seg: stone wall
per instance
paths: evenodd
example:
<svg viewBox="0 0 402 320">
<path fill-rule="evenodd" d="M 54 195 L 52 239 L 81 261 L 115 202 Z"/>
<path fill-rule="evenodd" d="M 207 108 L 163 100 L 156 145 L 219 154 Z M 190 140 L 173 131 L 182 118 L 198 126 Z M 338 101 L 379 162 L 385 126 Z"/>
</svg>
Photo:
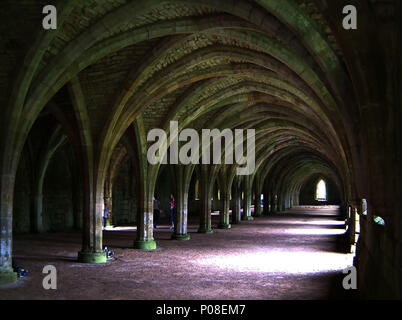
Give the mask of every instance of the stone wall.
<svg viewBox="0 0 402 320">
<path fill-rule="evenodd" d="M 70 229 L 74 228 L 74 216 L 73 193 L 73 189 L 77 188 L 78 186 L 73 185 L 72 173 L 69 163 L 69 152 L 68 147 L 61 147 L 55 154 L 50 162 L 46 172 L 43 189 L 43 231 L 52 231 L 52 232 Z"/>
<path fill-rule="evenodd" d="M 122 163 L 118 170 L 116 177 L 113 183 L 113 194 L 112 223 L 115 225 L 135 224 L 136 220 L 138 204 L 138 195 L 136 190 L 135 177 L 132 164 L 129 159 Z"/>
<path fill-rule="evenodd" d="M 62 147 L 56 152 L 51 160 L 47 169 L 45 175 L 42 193 L 43 197 L 42 208 L 42 223 L 41 231 L 46 232 L 61 231 L 74 228 L 78 228 L 83 224 L 76 220 L 82 219 L 82 195 L 81 187 L 75 178 L 73 181 L 73 174 L 77 175 L 77 172 L 71 172 L 71 148 L 67 145 Z M 25 147 L 17 172 L 14 202 L 13 233 L 17 234 L 28 233 L 34 231 L 34 217 L 33 204 L 35 196 L 32 185 L 34 180 L 31 169 L 32 164 L 31 157 Z M 80 201 L 73 203 L 73 197 Z M 33 150 L 36 155 L 40 150 Z"/>
<path fill-rule="evenodd" d="M 358 284 L 358 288 L 362 295 L 362 298 L 371 299 L 402 299 L 402 247 L 401 243 L 390 237 L 387 226 L 382 226 L 375 223 L 370 215 L 361 217 L 361 230 L 362 232 L 357 245 L 357 254 L 355 258 L 355 264 L 357 268 Z"/>
<path fill-rule="evenodd" d="M 29 233 L 31 230 L 31 172 L 29 157 L 26 148 L 25 148 L 22 156 L 20 162 L 19 167 L 17 172 L 15 190 L 13 208 L 14 206 L 13 223 L 13 232 L 16 234 Z"/>
<path fill-rule="evenodd" d="M 170 219 L 170 196 L 174 191 L 174 183 L 173 178 L 171 172 L 171 167 L 168 165 L 164 165 L 160 167 L 160 172 L 158 176 L 155 188 L 155 194 L 156 198 L 160 201 L 161 205 L 161 213 L 160 218 L 166 219 Z"/>
<path fill-rule="evenodd" d="M 336 185 L 331 179 L 324 178 L 326 185 L 327 197 L 327 201 L 322 202 L 315 200 L 317 184 L 321 178 L 317 176 L 314 176 L 308 180 L 301 189 L 299 197 L 299 205 L 338 205 L 342 203 L 341 198 L 338 187 Z"/>
</svg>

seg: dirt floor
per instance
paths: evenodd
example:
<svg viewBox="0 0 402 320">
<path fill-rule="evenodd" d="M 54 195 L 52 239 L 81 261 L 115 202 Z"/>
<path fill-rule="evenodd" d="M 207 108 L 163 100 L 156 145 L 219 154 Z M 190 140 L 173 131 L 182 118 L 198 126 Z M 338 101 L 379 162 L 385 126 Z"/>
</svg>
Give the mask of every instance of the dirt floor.
<svg viewBox="0 0 402 320">
<path fill-rule="evenodd" d="M 78 252 L 81 248 L 81 234 L 77 232 L 54 233 L 14 236 L 14 255 L 21 266 L 29 271 L 28 276 L 11 285 L 0 286 L 0 299 L 122 299 L 191 300 L 195 299 L 210 300 L 324 299 L 345 299 L 354 298 L 354 292 L 342 289 L 343 270 L 352 264 L 353 255 L 340 252 L 339 239 L 345 227 L 333 208 L 315 209 L 298 208 L 288 212 L 241 223 L 228 230 L 214 229 L 214 233 L 209 235 L 197 234 L 198 220 L 190 217 L 189 224 L 190 241 L 181 241 L 170 240 L 171 232 L 167 224 L 160 226 L 155 232 L 158 250 L 145 252 L 132 249 L 136 234 L 135 227 L 116 228 L 104 231 L 104 244 L 111 250 L 115 251 L 115 259 L 100 265 L 81 264 L 76 261 Z M 41 284 L 45 276 L 42 272 L 44 265 L 54 265 L 57 269 L 57 290 L 45 290 Z M 213 225 L 217 225 L 219 217 L 213 215 Z"/>
</svg>

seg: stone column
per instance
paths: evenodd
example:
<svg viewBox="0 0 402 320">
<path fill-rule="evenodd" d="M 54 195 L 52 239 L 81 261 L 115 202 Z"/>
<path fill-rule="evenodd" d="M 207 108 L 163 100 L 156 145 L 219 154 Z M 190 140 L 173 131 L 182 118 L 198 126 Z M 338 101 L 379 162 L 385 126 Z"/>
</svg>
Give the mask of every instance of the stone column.
<svg viewBox="0 0 402 320">
<path fill-rule="evenodd" d="M 98 263 L 103 263 L 107 261 L 107 257 L 102 247 L 102 220 L 104 204 L 104 200 L 102 194 L 98 192 L 96 198 L 91 197 L 91 191 L 88 195 L 84 192 L 85 203 L 84 201 L 83 224 L 83 237 L 82 250 L 78 254 L 78 261 L 84 263 L 89 263 L 93 264 Z"/>
<path fill-rule="evenodd" d="M 153 195 L 147 194 L 148 195 L 141 194 L 141 199 L 137 214 L 137 230 L 136 234 L 137 236 L 134 242 L 134 248 L 142 250 L 152 250 L 156 249 L 156 243 L 153 236 Z"/>
<path fill-rule="evenodd" d="M 264 216 L 268 216 L 270 213 L 271 202 L 271 198 L 269 192 L 266 191 L 268 190 L 264 190 L 264 201 L 263 214 Z"/>
<path fill-rule="evenodd" d="M 254 217 L 260 217 L 262 216 L 261 201 L 261 194 L 260 192 L 256 192 L 255 195 L 255 208 Z"/>
<path fill-rule="evenodd" d="M 4 174 L 1 177 L 1 186 L 0 191 L 1 195 L 0 202 L 0 284 L 11 283 L 17 281 L 17 275 L 12 268 L 12 230 L 13 194 L 15 178 L 14 176 Z"/>
<path fill-rule="evenodd" d="M 277 211 L 280 212 L 284 211 L 285 209 L 285 205 L 283 197 L 281 193 L 278 194 L 277 203 Z"/>
<path fill-rule="evenodd" d="M 187 232 L 187 228 L 188 224 L 187 222 L 188 212 L 188 192 L 186 189 L 184 166 L 178 165 L 180 166 L 175 166 L 174 174 L 176 183 L 175 206 L 175 215 L 174 219 L 175 223 L 174 227 L 174 231 L 171 238 L 174 240 L 190 240 L 190 236 Z"/>
<path fill-rule="evenodd" d="M 351 250 L 352 253 L 354 251 L 357 241 L 357 235 L 356 231 L 360 233 L 360 224 L 359 226 L 356 224 L 360 223 L 360 216 L 359 217 L 360 211 L 359 213 L 360 202 L 356 200 L 349 206 L 350 210 L 350 216 L 348 224 L 349 228 L 348 229 L 349 242 Z M 359 220 L 358 222 L 357 220 L 358 218 Z"/>
<path fill-rule="evenodd" d="M 273 214 L 277 213 L 277 206 L 278 200 L 277 195 L 273 192 L 271 192 L 271 196 L 270 199 L 271 197 L 270 205 L 271 203 L 270 213 Z"/>
<path fill-rule="evenodd" d="M 232 215 L 232 224 L 240 224 L 241 220 L 241 198 L 239 194 L 238 194 L 234 200 L 234 205 Z"/>
<path fill-rule="evenodd" d="M 220 213 L 220 222 L 218 226 L 219 229 L 230 229 L 231 227 L 229 220 L 230 214 L 229 216 L 230 204 L 230 194 L 227 192 L 221 192 L 222 209 Z"/>
<path fill-rule="evenodd" d="M 233 196 L 233 203 L 234 201 L 232 216 L 232 224 L 240 224 L 241 222 L 241 194 L 240 189 L 238 185 L 238 181 L 233 182 L 235 183 L 233 190 L 234 191 Z"/>
<path fill-rule="evenodd" d="M 190 236 L 187 232 L 188 222 L 187 223 L 188 211 L 188 201 L 187 199 L 183 199 L 175 205 L 175 220 L 174 231 L 171 238 L 174 240 L 190 240 Z"/>
<path fill-rule="evenodd" d="M 247 221 L 251 221 L 255 219 L 251 216 L 251 195 L 250 178 L 249 176 L 245 176 L 244 179 L 244 186 L 243 190 L 244 194 L 243 205 L 243 209 L 242 220 Z"/>
<path fill-rule="evenodd" d="M 209 178 L 209 169 L 207 165 L 201 165 L 200 168 L 201 173 L 200 184 L 201 197 L 200 202 L 200 226 L 198 232 L 200 233 L 209 234 L 214 232 L 211 226 L 211 190 Z"/>
</svg>

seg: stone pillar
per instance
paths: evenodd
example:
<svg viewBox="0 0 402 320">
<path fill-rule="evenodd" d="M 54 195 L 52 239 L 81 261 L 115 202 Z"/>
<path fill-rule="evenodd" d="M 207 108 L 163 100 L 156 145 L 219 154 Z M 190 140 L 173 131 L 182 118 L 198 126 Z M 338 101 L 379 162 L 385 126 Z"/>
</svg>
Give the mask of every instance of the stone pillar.
<svg viewBox="0 0 402 320">
<path fill-rule="evenodd" d="M 92 135 L 89 125 L 90 123 L 87 112 L 87 107 L 79 79 L 76 77 L 71 80 L 70 92 L 73 102 L 73 106 L 78 123 L 80 143 L 77 155 L 77 159 L 82 179 L 83 209 L 83 225 L 82 248 L 78 255 L 78 261 L 84 263 L 103 263 L 107 261 L 106 253 L 103 251 L 102 244 L 103 231 L 102 230 L 102 221 L 104 204 L 103 193 L 104 183 L 101 177 L 102 171 L 99 169 L 100 165 L 100 156 L 98 152 L 95 152 L 94 141 L 98 141 Z"/>
<path fill-rule="evenodd" d="M 250 178 L 249 176 L 245 176 L 244 179 L 244 186 L 243 190 L 244 194 L 243 205 L 243 209 L 242 220 L 246 221 L 250 221 L 255 219 L 251 216 L 251 193 Z"/>
<path fill-rule="evenodd" d="M 350 203 L 349 202 L 346 206 L 347 219 L 347 231 L 345 234 L 345 240 L 348 252 L 352 252 L 355 236 L 355 213 L 356 208 Z"/>
<path fill-rule="evenodd" d="M 271 204 L 271 200 L 270 193 L 266 191 L 264 191 L 264 201 L 263 214 L 264 216 L 268 216 L 270 213 Z"/>
<path fill-rule="evenodd" d="M 274 193 L 272 197 L 272 205 L 271 212 L 275 214 L 279 211 L 278 204 L 278 195 Z"/>
<path fill-rule="evenodd" d="M 149 194 L 145 195 L 141 193 L 141 199 L 137 214 L 137 226 L 136 239 L 134 243 L 134 248 L 142 250 L 156 250 L 156 243 L 153 236 L 153 194 L 151 195 Z"/>
<path fill-rule="evenodd" d="M 98 263 L 103 263 L 107 261 L 107 257 L 102 247 L 102 235 L 103 237 L 102 228 L 102 220 L 104 205 L 104 200 L 102 195 L 99 191 L 95 199 L 91 197 L 91 191 L 88 195 L 84 193 L 84 198 L 86 198 L 83 215 L 83 237 L 82 250 L 78 254 L 78 261 L 84 263 L 89 263 L 93 264 Z"/>
<path fill-rule="evenodd" d="M 234 202 L 232 216 L 232 224 L 240 224 L 241 222 L 241 193 L 236 181 L 236 184 L 234 188 L 234 192 L 233 199 Z"/>
<path fill-rule="evenodd" d="M 1 186 L 0 191 L 1 195 L 0 202 L 0 284 L 11 283 L 17 281 L 17 275 L 12 268 L 12 228 L 13 194 L 15 178 L 14 176 L 6 175 L 1 175 Z"/>
<path fill-rule="evenodd" d="M 171 238 L 174 240 L 190 240 L 190 236 L 187 232 L 187 228 L 188 224 L 187 222 L 188 210 L 188 202 L 186 198 L 185 200 L 179 201 L 181 202 L 176 205 L 175 206 L 175 220 L 174 231 Z"/>
<path fill-rule="evenodd" d="M 205 165 L 201 165 L 200 168 L 201 173 L 200 184 L 201 197 L 200 202 L 200 226 L 198 231 L 199 233 L 210 234 L 214 232 L 211 226 L 211 188 L 209 178 L 209 168 Z"/>
<path fill-rule="evenodd" d="M 234 206 L 232 216 L 232 224 L 240 224 L 241 220 L 241 214 L 242 216 L 241 209 L 241 198 L 238 194 L 234 200 Z"/>
<path fill-rule="evenodd" d="M 255 195 L 255 208 L 254 217 L 260 217 L 262 216 L 261 199 L 261 194 L 260 192 L 256 192 Z"/>
<path fill-rule="evenodd" d="M 176 166 L 174 174 L 175 174 L 176 185 L 175 206 L 175 215 L 174 219 L 175 223 L 174 227 L 174 231 L 171 238 L 174 240 L 190 240 L 190 236 L 187 232 L 187 228 L 188 206 L 188 192 L 186 189 L 184 178 L 184 166 Z"/>
<path fill-rule="evenodd" d="M 350 231 L 349 236 L 349 241 L 351 248 L 352 253 L 355 249 L 357 242 L 358 234 L 356 233 L 360 233 L 360 216 L 359 207 L 361 206 L 361 202 L 356 200 L 350 205 L 350 207 L 351 213 L 350 211 L 349 228 Z"/>
<path fill-rule="evenodd" d="M 280 212 L 285 211 L 285 203 L 283 197 L 281 193 L 279 193 L 277 203 L 277 211 Z"/>
<path fill-rule="evenodd" d="M 221 195 L 222 206 L 222 210 L 220 212 L 220 222 L 218 226 L 219 229 L 230 229 L 231 227 L 230 223 L 229 222 L 230 214 L 229 216 L 230 204 L 230 194 L 227 192 L 222 192 Z"/>
</svg>

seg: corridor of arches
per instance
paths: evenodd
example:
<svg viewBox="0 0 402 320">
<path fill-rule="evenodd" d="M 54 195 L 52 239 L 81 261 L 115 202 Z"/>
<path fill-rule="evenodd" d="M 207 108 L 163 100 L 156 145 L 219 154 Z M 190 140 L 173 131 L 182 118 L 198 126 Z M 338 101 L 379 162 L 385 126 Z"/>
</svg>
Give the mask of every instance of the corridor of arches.
<svg viewBox="0 0 402 320">
<path fill-rule="evenodd" d="M 44 0 L 19 2 L 4 0 L 0 5 L 2 19 L 0 61 L 0 299 L 14 298 L 185 299 L 267 299 L 402 298 L 402 246 L 401 71 L 401 1 L 345 0 L 334 1 L 314 0 L 124 0 L 52 1 L 57 9 L 57 30 L 46 31 L 42 26 Z M 255 132 L 254 146 L 248 148 L 249 136 L 221 138 L 222 158 L 211 164 L 202 163 L 204 148 L 188 164 L 152 163 L 147 155 L 152 144 L 148 133 L 157 127 L 166 133 L 166 150 L 158 155 L 171 160 L 173 151 L 186 145 L 179 132 L 192 128 L 200 137 L 205 129 L 233 132 Z M 42 267 L 54 263 L 60 272 L 60 289 L 55 293 L 41 291 Z M 344 6 L 353 4 L 358 10 L 358 30 L 345 30 L 342 25 Z M 225 163 L 226 155 L 236 158 L 240 154 L 254 154 L 252 173 L 239 176 L 240 162 Z M 342 289 L 343 270 L 353 265 L 357 271 L 357 292 Z M 32 272 L 20 280 L 13 269 L 13 258 Z M 104 246 L 114 251 L 114 259 L 107 259 Z M 172 131 L 171 122 L 178 122 L 178 132 Z M 159 219 L 154 215 L 159 200 Z M 207 147 L 215 146 L 215 141 L 208 140 Z M 171 196 L 174 200 L 172 227 Z"/>
</svg>

